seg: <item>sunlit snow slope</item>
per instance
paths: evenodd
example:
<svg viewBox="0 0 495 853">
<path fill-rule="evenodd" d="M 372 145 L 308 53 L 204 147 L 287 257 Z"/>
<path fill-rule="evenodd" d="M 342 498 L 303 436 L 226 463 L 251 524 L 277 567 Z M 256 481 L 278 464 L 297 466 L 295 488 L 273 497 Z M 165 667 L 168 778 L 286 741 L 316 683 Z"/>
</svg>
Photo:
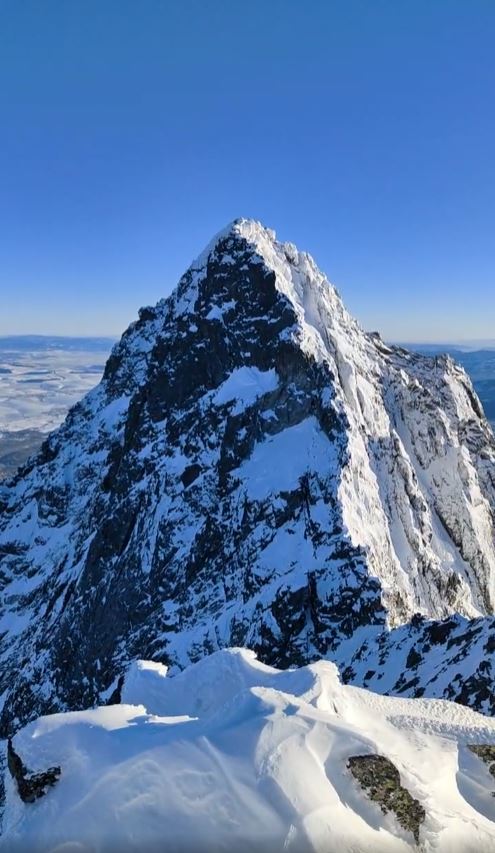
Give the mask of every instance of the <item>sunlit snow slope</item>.
<svg viewBox="0 0 495 853">
<path fill-rule="evenodd" d="M 356 688 L 341 686 L 335 666 L 325 661 L 285 673 L 261 664 L 249 650 L 219 651 L 171 679 L 162 665 L 140 661 L 134 664 L 124 684 L 123 704 L 86 711 L 52 715 L 31 723 L 14 738 L 14 748 L 31 771 L 44 771 L 50 764 L 61 767 L 60 780 L 37 802 L 23 804 L 8 773 L 5 824 L 0 850 L 87 852 L 164 850 L 168 853 L 214 851 L 317 851 L 321 853 L 369 851 L 492 851 L 495 847 L 495 780 L 484 763 L 468 746 L 495 743 L 495 722 L 459 705 L 442 701 L 387 698 Z M 393 811 L 385 812 L 371 800 L 347 766 L 352 756 L 384 755 L 400 773 L 400 783 L 418 803 L 423 814 L 416 841 L 412 832 L 403 828 Z"/>
<path fill-rule="evenodd" d="M 385 658 L 395 643 L 388 631 L 410 623 L 416 612 L 433 621 L 458 613 L 467 620 L 482 618 L 480 648 L 490 649 L 494 643 L 495 561 L 495 440 L 467 375 L 449 358 L 430 358 L 385 345 L 378 335 L 365 333 L 344 307 L 337 292 L 311 258 L 258 223 L 240 219 L 223 231 L 191 266 L 170 298 L 143 310 L 112 351 L 101 384 L 72 409 L 62 427 L 48 438 L 39 455 L 0 491 L 0 693 L 5 700 L 0 727 L 5 735 L 42 712 L 92 706 L 135 656 L 159 659 L 179 669 L 219 648 L 238 644 L 255 649 L 264 662 L 281 667 L 327 657 L 344 666 L 353 658 L 347 677 L 363 682 L 373 677 L 378 691 Z M 441 679 L 456 688 L 452 696 L 492 711 L 494 670 L 468 651 Z M 412 673 L 402 684 L 388 683 L 387 690 L 445 692 L 424 668 L 418 674 L 414 653 L 407 664 Z M 361 671 L 358 644 L 366 643 L 366 670 Z M 424 652 L 432 645 L 427 632 L 419 644 Z M 476 676 L 476 691 L 464 689 L 470 677 Z"/>
</svg>

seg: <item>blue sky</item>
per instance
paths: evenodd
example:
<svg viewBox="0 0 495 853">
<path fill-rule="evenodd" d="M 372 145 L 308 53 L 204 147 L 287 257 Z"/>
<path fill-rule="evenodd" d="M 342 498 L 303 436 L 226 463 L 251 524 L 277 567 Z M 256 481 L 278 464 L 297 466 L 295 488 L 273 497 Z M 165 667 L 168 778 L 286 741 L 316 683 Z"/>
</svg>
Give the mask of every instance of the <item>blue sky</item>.
<svg viewBox="0 0 495 853">
<path fill-rule="evenodd" d="M 312 254 L 364 326 L 394 340 L 446 340 L 495 338 L 495 58 L 495 3 L 491 0 L 299 0 L 114 0 L 0 0 L 0 333 L 119 334 L 136 315 L 139 305 L 153 303 L 170 292 L 183 271 L 216 231 L 237 216 L 255 217 Z"/>
</svg>

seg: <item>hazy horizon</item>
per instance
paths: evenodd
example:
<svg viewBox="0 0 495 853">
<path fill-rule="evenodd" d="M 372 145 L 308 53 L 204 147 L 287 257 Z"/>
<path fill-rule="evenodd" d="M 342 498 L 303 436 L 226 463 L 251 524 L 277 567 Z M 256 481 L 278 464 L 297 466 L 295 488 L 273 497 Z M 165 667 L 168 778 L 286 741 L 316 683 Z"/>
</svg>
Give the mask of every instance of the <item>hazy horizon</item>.
<svg viewBox="0 0 495 853">
<path fill-rule="evenodd" d="M 66 334 L 62 333 L 52 334 L 48 332 L 44 332 L 0 333 L 0 343 L 6 340 L 13 339 L 30 339 L 65 340 L 72 341 L 76 340 L 99 341 L 118 341 L 125 330 L 124 328 L 119 334 Z M 495 347 L 495 338 L 489 339 L 460 339 L 444 340 L 440 339 L 434 340 L 427 340 L 413 339 L 409 340 L 401 339 L 383 338 L 390 343 L 397 344 L 411 345 L 415 344 L 424 346 L 477 347 L 481 349 Z M 368 332 L 378 331 L 380 330 L 364 329 Z"/>
</svg>

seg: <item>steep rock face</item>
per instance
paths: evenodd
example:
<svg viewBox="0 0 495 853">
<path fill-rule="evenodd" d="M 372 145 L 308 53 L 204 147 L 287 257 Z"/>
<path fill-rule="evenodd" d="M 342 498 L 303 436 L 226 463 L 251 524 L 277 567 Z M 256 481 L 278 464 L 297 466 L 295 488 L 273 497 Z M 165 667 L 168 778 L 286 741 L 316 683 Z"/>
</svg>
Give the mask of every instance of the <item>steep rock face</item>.
<svg viewBox="0 0 495 853">
<path fill-rule="evenodd" d="M 47 439 L 39 455 L 0 491 L 1 691 L 5 691 L 2 721 L 6 732 L 43 711 L 88 706 L 112 691 L 115 676 L 131 657 L 154 657 L 179 668 L 224 645 L 250 645 L 268 663 L 284 666 L 338 653 L 366 629 L 374 635 L 409 621 L 415 612 L 436 620 L 457 612 L 470 619 L 494 612 L 495 441 L 467 375 L 449 358 L 430 359 L 386 346 L 376 334 L 364 334 L 311 258 L 258 224 L 241 219 L 221 233 L 189 269 L 170 298 L 142 311 L 110 355 L 101 384 L 71 410 L 64 425 Z"/>
<path fill-rule="evenodd" d="M 388 631 L 370 631 L 365 639 L 352 649 L 343 645 L 339 648 L 338 659 L 344 681 L 377 692 L 414 698 L 426 697 L 452 700 L 472 707 L 490 716 L 495 716 L 495 617 L 484 617 L 468 620 L 456 614 L 441 621 L 427 620 L 416 613 L 411 622 Z"/>
</svg>

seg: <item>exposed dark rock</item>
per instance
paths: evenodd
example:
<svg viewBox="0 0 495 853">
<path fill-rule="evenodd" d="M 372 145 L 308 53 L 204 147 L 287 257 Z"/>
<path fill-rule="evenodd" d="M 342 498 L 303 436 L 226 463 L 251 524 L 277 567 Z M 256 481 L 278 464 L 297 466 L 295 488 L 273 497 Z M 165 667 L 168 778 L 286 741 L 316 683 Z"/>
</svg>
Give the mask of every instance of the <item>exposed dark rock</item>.
<svg viewBox="0 0 495 853">
<path fill-rule="evenodd" d="M 386 757 L 379 755 L 362 755 L 350 757 L 348 763 L 348 767 L 353 775 L 358 781 L 368 797 L 373 801 L 378 803 L 383 813 L 392 811 L 403 828 L 412 833 L 417 844 L 419 844 L 419 831 L 426 815 L 424 808 L 417 799 L 413 798 L 409 791 L 401 785 L 400 774 L 394 764 Z"/>
<path fill-rule="evenodd" d="M 186 467 L 183 472 L 181 476 L 182 483 L 183 483 L 185 488 L 192 484 L 197 478 L 201 472 L 201 466 L 197 464 L 193 464 Z"/>
<path fill-rule="evenodd" d="M 417 667 L 420 662 L 421 662 L 422 658 L 421 656 L 413 646 L 409 652 L 406 661 L 406 666 L 413 669 Z"/>
<path fill-rule="evenodd" d="M 61 774 L 61 768 L 56 766 L 39 773 L 30 773 L 24 765 L 20 757 L 15 751 L 11 740 L 9 737 L 7 749 L 7 765 L 12 777 L 15 781 L 19 795 L 24 803 L 32 803 L 43 796 L 47 793 L 47 789 L 55 785 Z"/>
<path fill-rule="evenodd" d="M 468 745 L 468 748 L 482 760 L 488 767 L 489 773 L 495 778 L 495 745 L 490 745 L 482 744 L 480 745 Z"/>
<path fill-rule="evenodd" d="M 121 703 L 121 699 L 122 691 L 124 683 L 124 676 L 123 674 L 118 677 L 116 686 L 107 701 L 107 705 L 113 705 Z"/>
<path fill-rule="evenodd" d="M 486 714 L 495 715 L 495 670 L 492 652 L 488 652 L 490 638 L 495 628 L 495 621 L 492 617 L 469 620 L 456 616 L 443 621 L 433 622 L 424 619 L 416 620 L 415 626 L 403 626 L 382 633 L 358 646 L 344 668 L 343 679 L 346 683 L 360 685 L 365 681 L 368 688 L 375 691 L 413 697 L 430 696 L 452 700 L 472 707 Z"/>
</svg>

